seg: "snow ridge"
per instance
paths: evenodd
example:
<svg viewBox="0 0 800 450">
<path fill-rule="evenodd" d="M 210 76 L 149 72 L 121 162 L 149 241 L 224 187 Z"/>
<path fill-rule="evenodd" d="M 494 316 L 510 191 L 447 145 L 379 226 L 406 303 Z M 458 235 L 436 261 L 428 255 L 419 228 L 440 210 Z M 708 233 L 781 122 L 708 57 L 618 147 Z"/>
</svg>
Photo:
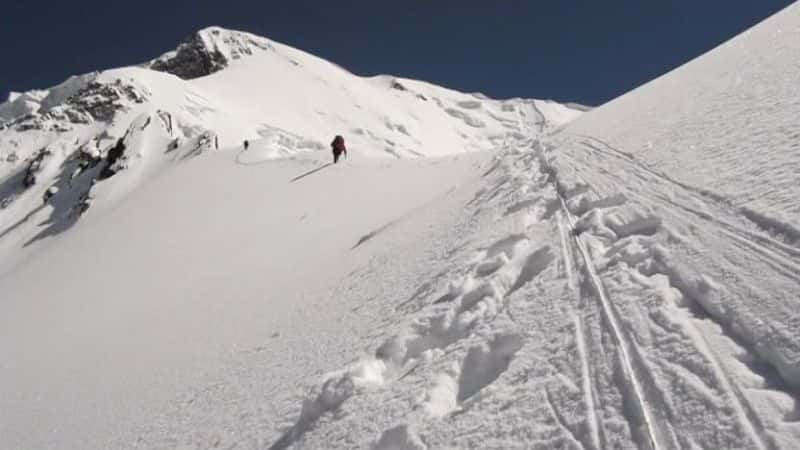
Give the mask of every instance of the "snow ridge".
<svg viewBox="0 0 800 450">
<path fill-rule="evenodd" d="M 581 114 L 575 110 L 554 103 L 519 99 L 503 101 L 453 91 L 426 83 L 386 76 L 361 79 L 326 61 L 259 36 L 211 26 L 196 33 L 172 51 L 140 67 L 130 67 L 72 77 L 54 88 L 17 95 L 0 107 L 0 218 L 12 227 L 3 227 L 1 247 L 12 257 L 0 263 L 0 274 L 15 261 L 34 250 L 32 236 L 42 235 L 32 223 L 41 215 L 57 234 L 72 227 L 90 209 L 96 212 L 105 210 L 157 174 L 209 149 L 241 147 L 246 139 L 250 145 L 236 157 L 241 164 L 255 165 L 303 153 L 325 151 L 333 135 L 345 134 L 352 157 L 416 158 L 490 149 L 520 129 L 522 123 L 534 120 L 541 133 Z M 51 199 L 64 205 L 53 210 L 36 206 Z"/>
</svg>

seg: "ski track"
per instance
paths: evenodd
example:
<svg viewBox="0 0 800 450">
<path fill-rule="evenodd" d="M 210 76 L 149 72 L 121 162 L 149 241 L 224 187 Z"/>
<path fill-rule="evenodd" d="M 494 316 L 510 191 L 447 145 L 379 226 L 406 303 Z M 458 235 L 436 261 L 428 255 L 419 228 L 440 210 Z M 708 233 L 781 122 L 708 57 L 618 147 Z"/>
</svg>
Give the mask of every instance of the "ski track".
<svg viewBox="0 0 800 450">
<path fill-rule="evenodd" d="M 742 251 L 754 249 L 792 280 L 792 255 L 784 245 L 765 235 L 764 242 L 755 242 L 730 217 L 717 211 L 732 212 L 715 198 L 665 180 L 675 191 L 667 197 L 656 189 L 651 195 L 630 190 L 613 192 L 615 183 L 584 176 L 577 154 L 594 150 L 575 141 L 558 142 L 554 145 L 524 138 L 510 144 L 482 174 L 484 187 L 465 194 L 466 226 L 483 238 L 473 236 L 446 252 L 447 267 L 426 280 L 420 280 L 414 294 L 392 307 L 401 319 L 381 319 L 375 327 L 379 339 L 370 356 L 325 377 L 319 388 L 311 387 L 294 425 L 283 431 L 271 448 L 323 444 L 322 436 L 367 435 L 378 449 L 403 429 L 402 438 L 432 449 L 449 444 L 457 447 L 528 448 L 534 442 L 545 447 L 603 450 L 603 448 L 755 448 L 765 450 L 789 449 L 797 432 L 785 426 L 793 421 L 791 411 L 783 411 L 783 420 L 773 409 L 781 408 L 759 399 L 764 395 L 793 399 L 797 410 L 797 394 L 787 384 L 754 382 L 768 376 L 757 368 L 770 364 L 726 323 L 705 307 L 699 291 L 719 289 L 701 273 L 673 263 L 671 230 L 675 223 L 691 223 L 704 208 L 708 217 L 729 217 L 708 222 Z M 635 164 L 633 176 L 653 185 L 666 182 L 658 173 Z M 489 411 L 506 417 L 507 426 L 496 430 L 485 426 L 481 415 Z M 356 412 L 368 405 L 386 412 L 369 419 Z M 624 152 L 608 153 L 608 157 L 629 159 Z M 676 191 L 698 203 L 693 208 Z M 703 414 L 707 420 L 693 420 L 692 414 Z M 448 427 L 437 426 L 442 421 L 460 425 Z M 511 436 L 525 435 L 523 442 Z"/>
<path fill-rule="evenodd" d="M 706 311 L 702 318 L 688 313 L 689 318 L 686 322 L 693 337 L 697 350 L 707 358 L 723 391 L 727 393 L 739 422 L 755 448 L 782 448 L 767 431 L 767 427 L 762 422 L 761 416 L 748 399 L 743 388 L 729 375 L 725 365 L 720 362 L 723 358 L 714 352 L 708 342 L 701 325 L 711 317 L 722 331 L 730 328 L 724 323 L 718 322 L 714 315 Z M 648 235 L 653 235 L 661 222 L 650 219 L 639 219 L 639 225 L 634 227 L 634 231 L 648 230 Z M 767 255 L 769 263 L 775 261 L 775 251 L 786 250 L 784 245 L 777 243 L 768 248 L 757 247 L 762 255 Z M 718 196 L 708 195 L 696 189 L 687 189 L 697 194 L 706 201 L 714 203 L 717 207 L 722 206 L 729 206 L 725 202 L 721 202 Z M 738 231 L 734 236 L 739 242 L 744 241 L 751 244 L 750 249 L 756 244 L 741 234 L 741 230 L 723 221 L 718 221 L 717 225 Z M 605 202 L 601 199 L 594 202 L 593 206 L 597 207 L 622 206 L 618 201 Z M 670 182 L 674 181 L 644 166 L 644 168 L 649 174 L 658 176 Z M 624 152 L 616 151 L 614 156 L 623 155 L 625 159 L 633 159 L 630 155 Z M 771 238 L 761 236 L 760 242 L 775 243 Z M 592 208 L 577 208 L 583 214 L 589 213 Z M 622 239 L 633 234 L 629 230 L 618 237 Z M 785 392 L 796 399 L 796 395 L 792 391 Z M 639 353 L 638 348 L 634 345 L 634 353 Z M 569 209 L 565 198 L 564 209 Z M 589 251 L 584 254 L 590 259 Z M 730 340 L 736 340 L 734 336 L 730 336 Z M 793 274 L 784 272 L 785 276 Z M 752 237 L 749 232 L 746 237 Z M 589 147 L 596 150 L 596 147 Z M 576 170 L 576 175 L 580 178 Z"/>
<path fill-rule="evenodd" d="M 748 241 L 755 241 L 772 250 L 790 257 L 800 257 L 800 251 L 797 247 L 796 242 L 785 243 L 780 241 L 772 229 L 763 225 L 768 219 L 752 220 L 758 214 L 746 208 L 735 206 L 732 200 L 706 189 L 699 188 L 677 180 L 643 162 L 630 153 L 624 152 L 596 138 L 584 135 L 575 135 L 595 141 L 606 147 L 607 151 L 585 141 L 580 143 L 592 150 L 614 156 L 633 165 L 662 180 L 698 195 L 727 210 L 728 214 L 740 218 L 745 219 L 756 228 L 766 234 L 766 236 L 749 231 L 740 226 L 718 219 L 713 216 L 692 210 L 684 205 L 674 205 L 681 207 L 706 220 L 712 221 L 734 233 Z"/>
<path fill-rule="evenodd" d="M 737 211 L 730 206 L 730 202 L 721 198 L 721 196 L 701 194 L 694 200 L 704 202 L 703 207 L 711 212 L 703 212 L 662 194 L 644 195 L 626 187 L 627 194 L 645 204 L 663 205 L 662 214 L 670 215 L 680 221 L 691 222 L 692 218 L 679 216 L 676 211 L 683 211 L 702 220 L 730 239 L 726 245 L 732 244 L 744 254 L 751 253 L 759 256 L 759 263 L 767 265 L 774 271 L 792 281 L 795 285 L 800 283 L 800 260 L 795 249 L 762 234 L 744 229 L 730 220 L 719 218 L 729 216 L 735 219 L 738 215 Z M 697 188 L 689 191 L 698 192 Z M 724 323 L 720 325 L 730 325 Z"/>
<path fill-rule="evenodd" d="M 630 345 L 627 338 L 622 332 L 617 320 L 616 315 L 606 294 L 601 281 L 595 271 L 594 264 L 587 248 L 579 236 L 575 235 L 574 240 L 581 255 L 586 276 L 590 282 L 593 290 L 600 302 L 604 318 L 609 325 L 609 330 L 620 353 L 620 357 L 625 371 L 625 382 L 630 384 L 634 394 L 637 407 L 646 428 L 646 443 L 653 450 L 673 447 L 659 445 L 660 433 L 656 430 L 652 413 L 643 392 L 641 384 L 637 377 L 633 362 L 628 349 Z M 549 166 L 545 165 L 542 169 L 547 172 L 558 194 L 564 216 L 567 221 L 571 231 L 576 232 L 576 220 L 566 203 L 567 199 L 583 193 L 585 189 L 563 193 L 559 187 L 559 182 L 556 172 Z M 587 208 L 606 207 L 620 203 L 614 200 L 608 201 L 599 200 Z"/>
<path fill-rule="evenodd" d="M 580 310 L 587 307 L 587 302 L 581 299 L 574 315 L 575 340 L 581 364 L 581 376 L 583 395 L 587 416 L 587 424 L 590 436 L 590 445 L 586 445 L 585 448 L 596 449 L 601 449 L 600 426 L 596 411 L 597 397 L 596 389 L 593 382 L 592 366 L 587 351 L 587 334 L 584 314 Z M 571 232 L 565 224 L 564 211 L 558 211 L 557 222 L 563 254 L 564 268 L 564 274 L 567 278 L 568 285 L 576 297 L 581 297 L 575 282 L 575 277 L 573 261 L 574 255 L 574 249 L 570 239 Z"/>
</svg>

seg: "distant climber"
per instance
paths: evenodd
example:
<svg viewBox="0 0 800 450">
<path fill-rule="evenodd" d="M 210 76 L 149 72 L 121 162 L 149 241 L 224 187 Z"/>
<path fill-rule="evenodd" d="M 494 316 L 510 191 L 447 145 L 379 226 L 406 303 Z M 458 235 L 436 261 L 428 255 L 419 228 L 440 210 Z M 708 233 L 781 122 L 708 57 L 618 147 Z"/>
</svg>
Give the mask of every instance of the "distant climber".
<svg viewBox="0 0 800 450">
<path fill-rule="evenodd" d="M 249 142 L 248 140 L 244 140 L 244 150 L 247 150 L 249 147 Z"/>
<path fill-rule="evenodd" d="M 91 205 L 94 198 L 88 189 L 80 196 L 77 203 L 70 209 L 70 213 L 73 218 L 78 218 L 89 209 Z"/>
<path fill-rule="evenodd" d="M 43 204 L 47 204 L 52 197 L 58 193 L 58 188 L 55 186 L 50 186 L 45 192 L 43 196 Z"/>
<path fill-rule="evenodd" d="M 331 144 L 333 155 L 334 163 L 337 163 L 339 158 L 343 153 L 346 158 L 347 156 L 347 152 L 344 141 L 343 137 L 337 134 Z"/>
</svg>

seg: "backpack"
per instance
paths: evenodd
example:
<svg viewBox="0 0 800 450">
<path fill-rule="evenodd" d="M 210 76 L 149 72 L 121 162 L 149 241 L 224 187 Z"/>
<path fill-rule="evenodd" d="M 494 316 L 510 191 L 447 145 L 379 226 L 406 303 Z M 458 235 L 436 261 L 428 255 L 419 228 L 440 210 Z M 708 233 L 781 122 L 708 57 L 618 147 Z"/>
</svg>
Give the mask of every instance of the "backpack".
<svg viewBox="0 0 800 450">
<path fill-rule="evenodd" d="M 331 145 L 334 150 L 338 150 L 340 151 L 344 150 L 344 140 L 342 136 L 340 135 L 336 135 L 334 139 L 331 144 Z"/>
</svg>

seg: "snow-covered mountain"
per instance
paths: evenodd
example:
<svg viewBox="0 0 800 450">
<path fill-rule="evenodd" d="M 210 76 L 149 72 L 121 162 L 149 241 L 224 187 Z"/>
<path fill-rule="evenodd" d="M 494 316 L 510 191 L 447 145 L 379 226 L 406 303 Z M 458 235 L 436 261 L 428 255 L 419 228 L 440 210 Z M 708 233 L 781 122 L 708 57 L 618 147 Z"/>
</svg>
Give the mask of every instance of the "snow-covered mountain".
<svg viewBox="0 0 800 450">
<path fill-rule="evenodd" d="M 328 62 L 256 36 L 214 28 L 205 29 L 173 51 L 143 65 L 74 78 L 54 89 L 16 95 L 1 107 L 0 150 L 4 155 L 2 189 L 7 200 L 0 240 L 0 448 L 348 448 L 394 449 L 487 448 L 794 449 L 800 441 L 800 335 L 795 304 L 800 287 L 800 246 L 796 205 L 800 116 L 800 7 L 797 3 L 717 49 L 605 105 L 588 111 L 541 100 L 492 100 L 401 78 L 359 78 Z M 327 144 L 333 134 L 344 134 L 353 156 L 342 164 L 330 166 Z M 54 184 L 57 190 L 42 207 L 42 195 Z"/>
<path fill-rule="evenodd" d="M 210 150 L 240 146 L 249 139 L 253 150 L 241 156 L 244 163 L 314 151 L 326 151 L 334 134 L 346 135 L 352 156 L 415 157 L 444 155 L 495 148 L 511 136 L 520 136 L 532 127 L 541 133 L 578 116 L 581 111 L 548 101 L 518 99 L 498 101 L 476 94 L 464 94 L 418 81 L 382 76 L 360 78 L 333 64 L 303 52 L 252 34 L 212 27 L 201 30 L 177 48 L 146 64 L 72 77 L 56 87 L 13 95 L 0 106 L 0 203 L 0 219 L 5 226 L 2 248 L 38 239 L 41 230 L 23 226 L 6 229 L 29 216 L 52 186 L 59 191 L 48 219 L 56 229 L 62 229 L 93 204 L 111 205 L 145 179 L 176 162 Z M 126 173 L 92 187 L 92 183 L 106 179 L 122 171 Z"/>
</svg>

